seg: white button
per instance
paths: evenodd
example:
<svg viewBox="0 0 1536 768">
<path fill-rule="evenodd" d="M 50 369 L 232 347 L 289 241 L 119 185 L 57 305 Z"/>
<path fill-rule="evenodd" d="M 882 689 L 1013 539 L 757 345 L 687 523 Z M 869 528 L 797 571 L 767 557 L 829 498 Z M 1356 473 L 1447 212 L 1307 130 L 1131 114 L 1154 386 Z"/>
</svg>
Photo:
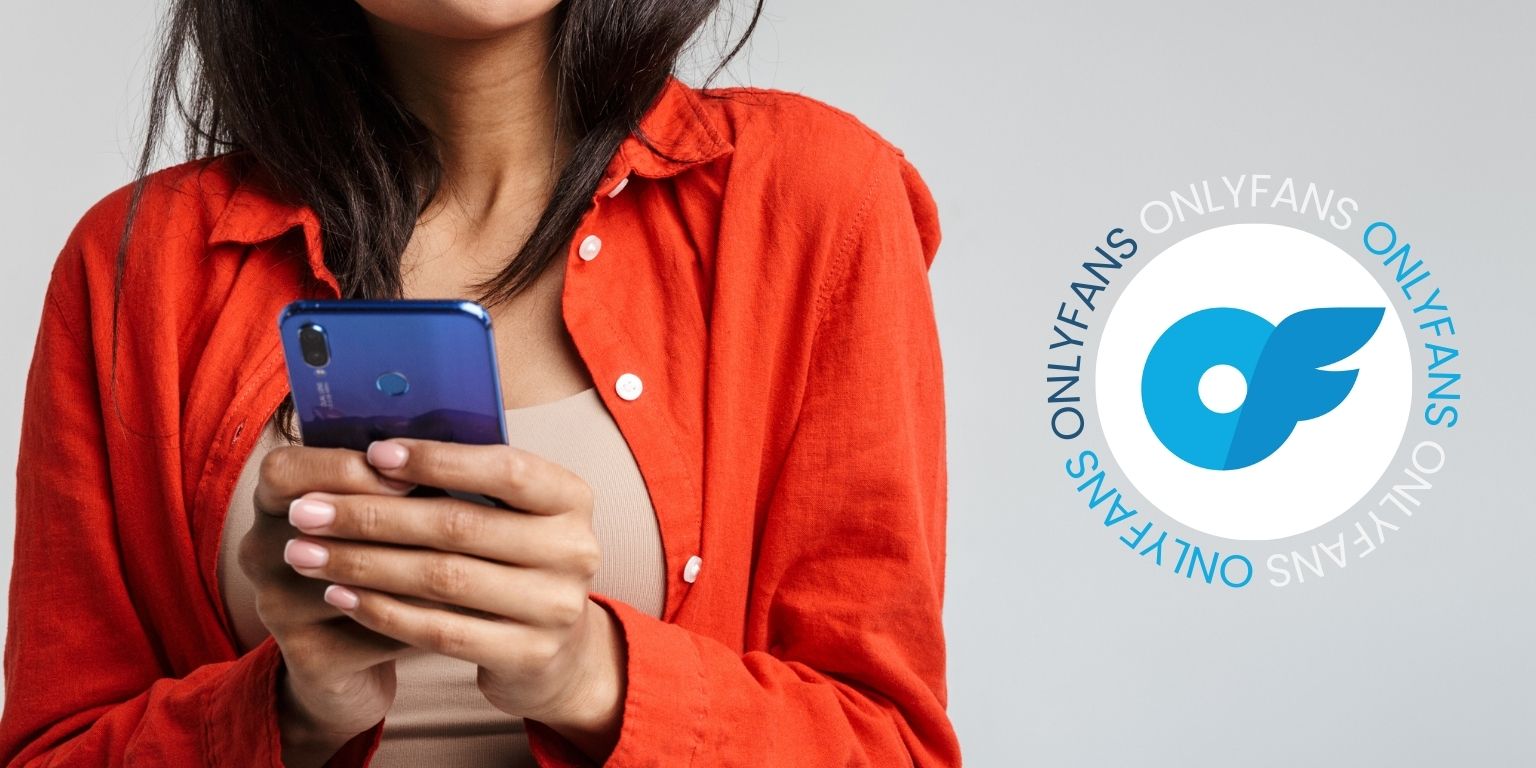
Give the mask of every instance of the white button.
<svg viewBox="0 0 1536 768">
<path fill-rule="evenodd" d="M 633 373 L 625 373 L 617 379 L 615 387 L 617 393 L 620 398 L 627 401 L 634 401 L 641 395 L 643 388 L 643 381 Z"/>
<path fill-rule="evenodd" d="M 596 258 L 602 247 L 602 241 L 597 235 L 588 235 L 580 244 L 578 253 L 581 259 L 585 261 L 590 261 Z"/>
<path fill-rule="evenodd" d="M 627 185 L 628 181 L 628 176 L 627 176 L 619 180 L 619 182 L 607 193 L 607 197 L 612 198 L 616 197 L 619 193 L 623 191 Z"/>
<path fill-rule="evenodd" d="M 683 578 L 686 583 L 695 583 L 702 565 L 702 559 L 696 555 L 690 557 L 686 562 L 683 572 Z"/>
</svg>

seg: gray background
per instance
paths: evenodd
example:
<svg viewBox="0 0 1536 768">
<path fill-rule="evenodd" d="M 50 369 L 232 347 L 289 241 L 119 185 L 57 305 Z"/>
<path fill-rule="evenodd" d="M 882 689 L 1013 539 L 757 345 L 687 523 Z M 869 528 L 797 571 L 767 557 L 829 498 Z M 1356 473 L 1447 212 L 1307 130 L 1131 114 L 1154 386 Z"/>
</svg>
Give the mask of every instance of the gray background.
<svg viewBox="0 0 1536 768">
<path fill-rule="evenodd" d="M 770 0 L 765 24 L 736 80 L 804 92 L 849 110 L 907 150 L 939 198 L 946 239 L 932 276 L 945 346 L 950 410 L 951 519 L 948 600 L 952 712 L 970 765 L 1536 765 L 1530 726 L 1534 587 L 1526 561 L 1536 528 L 1524 482 L 1532 476 L 1528 303 L 1535 274 L 1529 242 L 1536 117 L 1531 95 L 1533 4 L 1517 2 L 968 2 Z M 1045 436 L 1044 335 L 1071 269 L 1113 224 L 1132 221 L 1141 203 L 1195 180 L 1257 172 L 1319 182 L 1410 228 L 1415 253 L 1431 260 L 1461 330 L 1465 421 L 1446 440 L 1452 458 L 1420 513 L 1366 563 L 1298 587 L 1228 593 L 1194 586 L 1119 552 L 1061 479 L 1063 449 Z M 10 253 L 0 266 L 0 360 L 0 464 L 14 464 L 23 381 L 49 267 L 73 222 L 98 197 L 129 179 L 157 2 L 135 0 L 85 4 L 12 0 L 0 36 L 0 214 Z M 8 570 L 11 517 L 4 515 L 5 563 Z M 0 497 L 14 492 L 7 472 Z"/>
</svg>

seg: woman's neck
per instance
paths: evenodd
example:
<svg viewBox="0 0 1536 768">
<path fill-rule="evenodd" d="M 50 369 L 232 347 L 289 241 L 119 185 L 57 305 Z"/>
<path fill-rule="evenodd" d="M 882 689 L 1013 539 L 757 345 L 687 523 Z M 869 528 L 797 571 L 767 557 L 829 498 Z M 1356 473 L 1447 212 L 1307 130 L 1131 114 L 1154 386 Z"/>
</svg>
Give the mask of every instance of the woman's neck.
<svg viewBox="0 0 1536 768">
<path fill-rule="evenodd" d="M 493 38 L 466 40 L 427 35 L 369 17 L 380 54 L 397 96 L 433 131 L 444 169 L 440 191 L 429 207 L 428 214 L 443 213 L 473 228 L 495 217 L 543 208 L 570 145 L 569 131 L 560 130 L 555 73 L 550 65 L 556 14 L 552 12 Z"/>
</svg>

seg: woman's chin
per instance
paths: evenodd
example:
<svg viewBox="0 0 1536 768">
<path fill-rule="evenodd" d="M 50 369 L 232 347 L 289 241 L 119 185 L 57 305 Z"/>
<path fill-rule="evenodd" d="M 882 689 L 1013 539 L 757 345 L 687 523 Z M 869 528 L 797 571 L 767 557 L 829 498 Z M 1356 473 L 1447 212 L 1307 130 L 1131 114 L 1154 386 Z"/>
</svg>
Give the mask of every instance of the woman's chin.
<svg viewBox="0 0 1536 768">
<path fill-rule="evenodd" d="M 359 6 L 370 16 L 393 27 L 420 34 L 459 40 L 475 40 L 497 38 L 543 17 L 559 5 L 560 0 L 407 0 L 357 0 Z"/>
</svg>

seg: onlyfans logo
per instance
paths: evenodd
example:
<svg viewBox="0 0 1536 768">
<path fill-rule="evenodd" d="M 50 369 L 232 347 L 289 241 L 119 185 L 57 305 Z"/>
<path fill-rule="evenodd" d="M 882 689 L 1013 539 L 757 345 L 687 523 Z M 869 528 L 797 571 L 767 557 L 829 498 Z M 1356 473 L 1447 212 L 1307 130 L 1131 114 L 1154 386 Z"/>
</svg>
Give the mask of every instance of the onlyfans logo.
<svg viewBox="0 0 1536 768">
<path fill-rule="evenodd" d="M 1298 423 L 1326 415 L 1343 403 L 1355 386 L 1358 370 L 1323 370 L 1355 353 L 1373 337 L 1384 315 L 1383 308 L 1317 308 L 1294 313 L 1275 325 L 1253 312 L 1223 307 L 1200 310 L 1177 321 L 1158 338 L 1147 359 L 1142 378 L 1142 400 L 1149 426 L 1167 449 L 1188 463 L 1211 470 L 1237 470 L 1267 459 L 1288 440 Z"/>
<path fill-rule="evenodd" d="M 1141 228 L 1114 225 L 1077 267 L 1061 302 L 1052 306 L 1047 373 L 1050 433 L 1067 448 L 1061 467 L 1087 523 L 1106 532 L 1110 546 L 1191 582 L 1239 589 L 1262 582 L 1277 588 L 1307 582 L 1350 566 L 1386 544 L 1424 504 L 1448 458 L 1434 433 L 1454 429 L 1462 414 L 1457 330 L 1434 273 L 1388 220 L 1353 216 L 1363 209 L 1352 199 L 1286 179 L 1276 192 L 1258 184 L 1262 176 L 1222 179 L 1231 199 L 1199 193 L 1218 188 L 1204 181 L 1142 206 Z M 1299 215 L 1298 226 L 1248 221 L 1208 226 L 1164 245 L 1162 235 L 1197 220 L 1243 215 L 1279 216 L 1287 208 Z M 1306 229 L 1335 230 L 1348 250 Z"/>
</svg>

